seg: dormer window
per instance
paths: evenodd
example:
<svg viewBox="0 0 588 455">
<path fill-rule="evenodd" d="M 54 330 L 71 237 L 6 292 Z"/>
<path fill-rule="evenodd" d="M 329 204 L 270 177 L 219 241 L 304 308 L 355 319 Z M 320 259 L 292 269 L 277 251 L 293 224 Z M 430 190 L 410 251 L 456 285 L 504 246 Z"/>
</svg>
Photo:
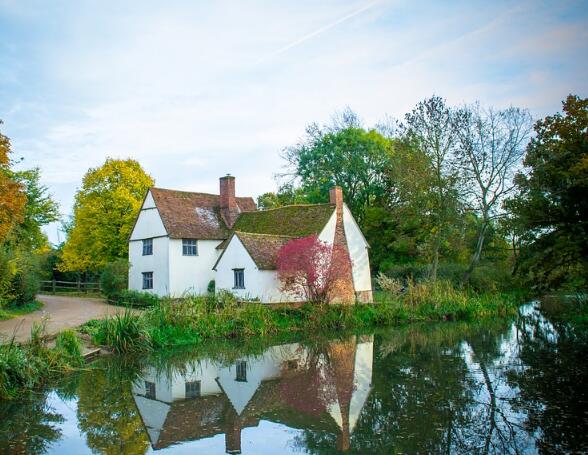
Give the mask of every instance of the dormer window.
<svg viewBox="0 0 588 455">
<path fill-rule="evenodd" d="M 144 256 L 153 254 L 153 239 L 149 238 L 151 239 L 144 239 L 142 245 L 143 249 L 142 250 L 142 255 Z"/>
</svg>

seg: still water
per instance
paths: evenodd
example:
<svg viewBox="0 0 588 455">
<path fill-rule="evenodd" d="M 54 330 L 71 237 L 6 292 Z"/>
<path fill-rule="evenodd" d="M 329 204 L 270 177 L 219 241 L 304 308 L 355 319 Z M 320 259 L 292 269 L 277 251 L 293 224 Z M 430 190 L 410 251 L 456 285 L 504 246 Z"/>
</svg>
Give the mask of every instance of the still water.
<svg viewBox="0 0 588 455">
<path fill-rule="evenodd" d="M 541 313 L 537 303 L 523 306 L 518 317 L 509 320 L 412 326 L 338 339 L 317 339 L 255 347 L 254 353 L 239 345 L 210 346 L 205 353 L 185 350 L 140 357 L 104 358 L 93 364 L 90 370 L 68 376 L 48 390 L 26 400 L 0 404 L 0 453 L 66 454 L 223 453 L 265 454 L 297 453 L 326 454 L 343 452 L 360 454 L 379 453 L 552 453 L 588 451 L 588 391 L 586 385 L 588 342 L 583 334 L 575 334 L 567 324 L 552 322 Z"/>
</svg>

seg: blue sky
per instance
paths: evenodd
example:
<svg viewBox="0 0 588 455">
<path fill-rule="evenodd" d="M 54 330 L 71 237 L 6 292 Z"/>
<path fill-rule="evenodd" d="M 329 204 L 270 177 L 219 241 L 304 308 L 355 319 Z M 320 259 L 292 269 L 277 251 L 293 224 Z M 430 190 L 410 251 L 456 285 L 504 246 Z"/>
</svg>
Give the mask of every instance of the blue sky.
<svg viewBox="0 0 588 455">
<path fill-rule="evenodd" d="M 67 215 L 85 170 L 101 164 L 107 156 L 137 159 L 160 187 L 217 192 L 218 177 L 229 172 L 237 177 L 237 193 L 256 196 L 276 188 L 273 176 L 283 164 L 279 154 L 284 147 L 297 142 L 309 122 L 327 122 L 333 113 L 349 105 L 369 126 L 389 116 L 400 117 L 418 101 L 434 93 L 454 104 L 477 101 L 498 107 L 513 105 L 529 108 L 536 118 L 560 110 L 561 101 L 569 92 L 588 97 L 588 1 L 580 1 L 332 1 L 209 1 L 52 1 L 0 0 L 0 119 L 5 120 L 1 131 L 12 139 L 15 156 L 24 158 L 23 167 L 40 166 L 44 181 Z M 51 240 L 57 240 L 56 225 L 47 229 Z"/>
</svg>

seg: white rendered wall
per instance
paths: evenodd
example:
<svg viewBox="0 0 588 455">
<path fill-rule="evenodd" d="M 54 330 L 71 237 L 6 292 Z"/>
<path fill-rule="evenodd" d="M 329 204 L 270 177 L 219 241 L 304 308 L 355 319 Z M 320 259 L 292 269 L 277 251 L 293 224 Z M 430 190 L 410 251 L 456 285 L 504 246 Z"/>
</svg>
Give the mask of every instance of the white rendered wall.
<svg viewBox="0 0 588 455">
<path fill-rule="evenodd" d="M 257 298 L 264 303 L 271 303 L 301 300 L 295 296 L 280 292 L 280 283 L 277 277 L 277 272 L 273 270 L 259 270 L 240 240 L 237 236 L 233 236 L 216 268 L 216 290 L 225 289 L 244 299 Z M 240 268 L 244 269 L 244 275 L 245 289 L 234 289 L 234 274 L 233 269 L 238 269 Z"/>
<path fill-rule="evenodd" d="M 146 197 L 136 222 L 132 233 L 129 240 L 134 240 L 150 238 L 167 235 L 167 233 L 161 219 L 150 192 L 149 192 Z"/>
<path fill-rule="evenodd" d="M 326 242 L 332 245 L 334 241 L 335 232 L 336 226 L 336 210 L 334 210 L 329 220 L 321 232 L 318 237 L 320 241 Z"/>
<path fill-rule="evenodd" d="M 222 242 L 219 240 L 197 240 L 198 256 L 184 256 L 182 249 L 182 239 L 170 239 L 169 244 L 170 284 L 170 296 L 179 297 L 189 294 L 202 294 L 206 293 L 209 282 L 215 278 L 215 273 L 212 269 L 221 251 L 215 248 Z"/>
<path fill-rule="evenodd" d="M 352 263 L 352 272 L 355 291 L 368 291 L 372 290 L 369 258 L 369 247 L 361 231 L 348 207 L 344 205 L 343 217 L 345 233 L 347 239 L 348 247 Z"/>
<path fill-rule="evenodd" d="M 164 296 L 169 294 L 169 268 L 168 249 L 169 239 L 166 237 L 153 238 L 153 255 L 142 256 L 143 246 L 142 241 L 138 240 L 129 242 L 129 260 L 130 264 L 129 273 L 129 289 L 133 290 L 151 292 L 160 296 Z M 142 276 L 142 272 L 153 272 L 153 290 L 142 290 L 143 281 Z"/>
</svg>

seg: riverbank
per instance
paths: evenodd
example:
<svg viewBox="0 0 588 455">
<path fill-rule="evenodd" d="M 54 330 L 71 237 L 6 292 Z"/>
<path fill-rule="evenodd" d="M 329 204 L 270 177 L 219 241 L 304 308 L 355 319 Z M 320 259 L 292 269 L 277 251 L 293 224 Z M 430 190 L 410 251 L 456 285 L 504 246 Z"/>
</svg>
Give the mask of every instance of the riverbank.
<svg viewBox="0 0 588 455">
<path fill-rule="evenodd" d="M 378 293 L 376 303 L 349 305 L 311 305 L 274 307 L 254 302 L 239 302 L 229 293 L 193 297 L 180 300 L 163 299 L 140 314 L 129 309 L 104 319 L 93 319 L 77 329 L 94 344 L 118 353 L 141 352 L 178 346 L 191 346 L 195 349 L 213 340 L 218 341 L 240 339 L 244 342 L 271 337 L 286 337 L 301 334 L 348 333 L 417 322 L 475 320 L 513 315 L 522 301 L 521 294 L 514 292 L 503 294 L 480 294 L 465 290 L 457 290 L 445 282 L 411 287 L 401 295 Z M 79 358 L 59 347 L 50 348 L 31 329 L 31 343 L 19 346 L 14 342 L 0 346 L 0 398 L 10 398 L 19 392 L 34 389 L 53 376 L 80 367 Z M 35 366 L 24 368 L 25 363 Z"/>
<path fill-rule="evenodd" d="M 284 306 L 274 307 L 254 302 L 237 302 L 232 295 L 227 293 L 207 296 L 199 296 L 173 301 L 165 298 L 139 316 L 128 313 L 103 320 L 90 321 L 81 328 L 82 332 L 89 334 L 97 345 L 107 346 L 117 352 L 129 352 L 199 343 L 209 339 L 262 337 L 284 333 L 315 333 L 325 331 L 362 330 L 415 322 L 467 320 L 513 315 L 522 300 L 522 296 L 515 292 L 500 294 L 479 294 L 471 291 L 454 289 L 449 283 L 440 282 L 413 286 L 401 295 L 379 293 L 374 304 L 340 305 L 315 305 L 307 304 L 297 307 Z"/>
</svg>

